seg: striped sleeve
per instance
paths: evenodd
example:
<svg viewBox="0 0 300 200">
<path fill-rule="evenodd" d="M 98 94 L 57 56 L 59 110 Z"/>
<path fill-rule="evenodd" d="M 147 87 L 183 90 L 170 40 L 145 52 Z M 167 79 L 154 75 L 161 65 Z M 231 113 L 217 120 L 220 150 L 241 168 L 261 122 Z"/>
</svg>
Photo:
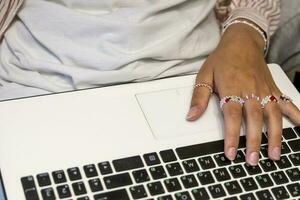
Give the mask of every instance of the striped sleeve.
<svg viewBox="0 0 300 200">
<path fill-rule="evenodd" d="M 0 41 L 1 41 L 5 32 L 15 17 L 22 4 L 24 0 L 0 0 Z"/>
<path fill-rule="evenodd" d="M 225 24 L 230 22 L 236 19 L 241 18 L 247 19 L 253 22 L 263 30 L 266 34 L 268 38 L 274 33 L 277 28 L 279 24 L 280 18 L 280 0 L 217 0 L 216 10 L 216 14 L 218 19 Z"/>
</svg>

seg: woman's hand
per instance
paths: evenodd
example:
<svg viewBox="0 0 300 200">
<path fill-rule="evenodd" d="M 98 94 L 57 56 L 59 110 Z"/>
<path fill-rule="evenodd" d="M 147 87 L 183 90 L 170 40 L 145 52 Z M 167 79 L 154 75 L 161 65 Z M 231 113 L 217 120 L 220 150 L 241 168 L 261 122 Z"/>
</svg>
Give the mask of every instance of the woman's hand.
<svg viewBox="0 0 300 200">
<path fill-rule="evenodd" d="M 259 101 L 251 99 L 246 100 L 243 107 L 239 104 L 232 101 L 223 105 L 223 109 L 225 128 L 225 136 L 224 153 L 231 161 L 235 158 L 239 142 L 239 138 L 242 118 L 244 116 L 246 123 L 246 137 L 247 139 L 246 162 L 252 165 L 257 165 L 259 158 L 259 154 L 261 142 L 263 122 L 265 117 L 268 127 L 268 154 L 270 159 L 275 160 L 280 159 L 281 149 L 282 121 L 282 114 L 288 116 L 295 124 L 300 124 L 300 110 L 291 102 L 287 103 L 279 100 L 281 94 L 282 94 L 274 82 L 263 55 L 264 42 L 261 36 L 256 30 L 249 26 L 244 24 L 235 24 L 228 27 L 215 51 L 209 56 L 199 72 L 197 76 L 196 83 L 204 82 L 211 85 L 220 98 L 227 96 L 233 95 L 242 97 L 254 95 L 261 97 Z M 191 105 L 191 108 L 187 116 L 187 120 L 192 121 L 196 120 L 203 114 L 207 107 L 210 95 L 210 91 L 204 87 L 198 87 L 194 89 Z M 268 95 L 274 95 L 279 101 L 279 103 L 272 101 L 267 104 L 263 110 L 261 106 L 260 101 Z"/>
</svg>

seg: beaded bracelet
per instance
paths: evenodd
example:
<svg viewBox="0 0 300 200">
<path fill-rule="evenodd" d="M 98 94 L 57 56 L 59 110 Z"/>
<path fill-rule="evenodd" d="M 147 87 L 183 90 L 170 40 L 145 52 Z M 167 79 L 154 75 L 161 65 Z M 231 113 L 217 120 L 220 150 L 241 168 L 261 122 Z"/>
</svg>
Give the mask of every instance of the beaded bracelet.
<svg viewBox="0 0 300 200">
<path fill-rule="evenodd" d="M 268 41 L 265 33 L 258 27 L 252 23 L 249 22 L 244 20 L 239 20 L 237 19 L 230 22 L 228 24 L 227 23 L 223 29 L 222 33 L 224 33 L 226 31 L 228 27 L 234 24 L 240 23 L 245 24 L 255 29 L 262 37 L 264 41 L 264 50 L 265 54 L 268 46 Z"/>
</svg>

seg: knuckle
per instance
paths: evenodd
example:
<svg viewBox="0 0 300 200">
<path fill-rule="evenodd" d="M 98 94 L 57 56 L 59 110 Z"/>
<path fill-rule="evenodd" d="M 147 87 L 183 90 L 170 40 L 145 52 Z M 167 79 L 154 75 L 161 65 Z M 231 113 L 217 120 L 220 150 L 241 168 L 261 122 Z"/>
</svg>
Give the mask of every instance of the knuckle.
<svg viewBox="0 0 300 200">
<path fill-rule="evenodd" d="M 244 105 L 245 110 L 247 115 L 247 117 L 254 118 L 261 118 L 263 115 L 263 111 L 260 104 L 257 102 L 251 101 L 253 102 L 246 102 Z"/>
<path fill-rule="evenodd" d="M 250 113 L 251 118 L 256 119 L 261 119 L 263 116 L 262 110 L 260 108 L 256 108 L 256 109 L 251 110 Z"/>
<path fill-rule="evenodd" d="M 266 106 L 266 110 L 269 115 L 272 116 L 281 117 L 281 112 L 279 104 L 277 103 L 270 102 L 269 105 Z"/>
<path fill-rule="evenodd" d="M 232 118 L 237 119 L 235 118 L 240 118 L 242 113 L 242 110 L 241 109 L 232 107 L 233 108 L 228 108 L 225 113 L 226 113 L 226 116 Z"/>
</svg>

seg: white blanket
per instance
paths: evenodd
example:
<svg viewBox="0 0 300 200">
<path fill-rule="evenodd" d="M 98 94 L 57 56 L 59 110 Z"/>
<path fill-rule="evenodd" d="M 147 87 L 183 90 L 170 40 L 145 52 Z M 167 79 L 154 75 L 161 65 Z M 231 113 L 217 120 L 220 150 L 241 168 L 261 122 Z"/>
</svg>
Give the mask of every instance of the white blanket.
<svg viewBox="0 0 300 200">
<path fill-rule="evenodd" d="M 142 81 L 197 72 L 206 56 L 215 48 L 220 38 L 219 27 L 212 11 L 216 0 L 87 0 L 26 0 L 24 5 L 16 20 L 7 32 L 3 41 L 0 46 L 0 99 L 12 98 L 54 92 L 58 92 L 128 82 Z"/>
</svg>

